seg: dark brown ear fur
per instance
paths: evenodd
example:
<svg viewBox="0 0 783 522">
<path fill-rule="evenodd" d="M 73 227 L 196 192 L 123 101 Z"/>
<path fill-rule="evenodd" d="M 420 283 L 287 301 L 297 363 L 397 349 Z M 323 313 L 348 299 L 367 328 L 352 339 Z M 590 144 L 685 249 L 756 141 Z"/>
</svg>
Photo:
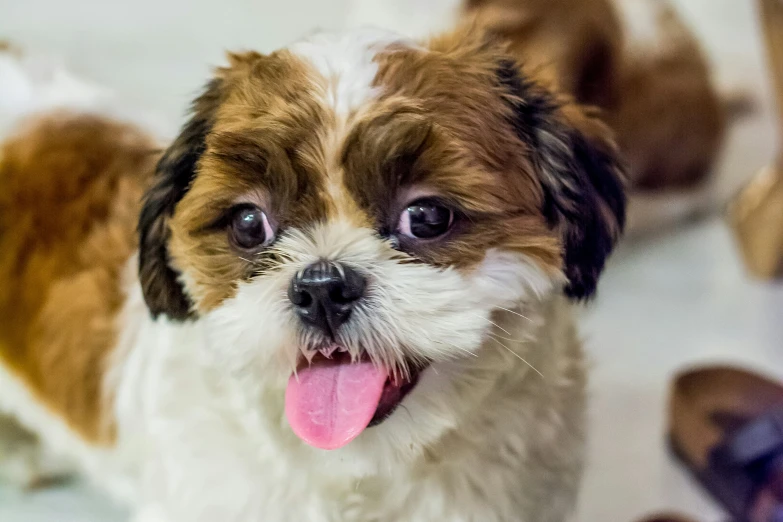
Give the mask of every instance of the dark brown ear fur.
<svg viewBox="0 0 783 522">
<path fill-rule="evenodd" d="M 221 98 L 221 80 L 215 79 L 208 84 L 204 93 L 193 102 L 191 119 L 186 123 L 179 135 L 163 155 L 157 166 L 155 179 L 151 188 L 144 197 L 138 228 L 140 238 L 139 273 L 145 300 L 153 316 L 165 315 L 174 320 L 185 320 L 193 316 L 193 307 L 179 280 L 179 274 L 171 267 L 167 247 L 170 234 L 169 223 L 177 204 L 186 193 L 195 175 L 198 162 L 205 149 L 205 139 L 213 124 L 214 115 Z"/>
<path fill-rule="evenodd" d="M 595 292 L 598 278 L 608 257 L 624 227 L 626 206 L 625 179 L 617 150 L 606 127 L 580 107 L 557 99 L 548 91 L 523 77 L 514 60 L 504 60 L 498 68 L 498 79 L 508 94 L 508 102 L 513 109 L 513 125 L 520 139 L 530 144 L 535 165 L 544 191 L 544 213 L 551 226 L 561 228 L 564 253 L 564 270 L 568 281 L 565 291 L 568 296 L 577 300 L 591 297 Z"/>
</svg>

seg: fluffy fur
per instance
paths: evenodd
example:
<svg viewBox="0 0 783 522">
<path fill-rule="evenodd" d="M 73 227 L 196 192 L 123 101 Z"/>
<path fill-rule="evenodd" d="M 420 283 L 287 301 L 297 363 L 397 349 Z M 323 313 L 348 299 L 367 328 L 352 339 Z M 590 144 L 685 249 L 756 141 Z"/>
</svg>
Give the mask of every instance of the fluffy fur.
<svg viewBox="0 0 783 522">
<path fill-rule="evenodd" d="M 57 113 L 33 117 L 4 142 L 0 159 L 0 372 L 0 406 L 40 436 L 47 450 L 67 457 L 78 469 L 135 509 L 137 522 L 373 521 L 561 522 L 572 512 L 582 467 L 585 377 L 580 343 L 572 319 L 572 302 L 592 296 L 605 261 L 624 226 L 623 178 L 607 128 L 580 106 L 556 96 L 525 72 L 490 37 L 465 31 L 418 44 L 371 30 L 339 35 L 320 35 L 276 53 L 231 55 L 193 105 L 193 115 L 164 153 L 139 129 L 91 115 Z M 417 385 L 390 417 L 339 450 L 328 452 L 308 447 L 289 429 L 283 409 L 285 387 L 291 373 L 322 336 L 299 322 L 285 293 L 292 278 L 308 264 L 324 259 L 349 266 L 368 278 L 367 294 L 335 339 L 355 357 L 364 356 L 400 375 L 426 364 Z M 399 212 L 421 195 L 440 198 L 458 213 L 451 230 L 441 238 L 422 242 L 403 237 L 397 227 Z M 231 241 L 225 221 L 237 204 L 262 207 L 277 237 L 262 249 L 242 253 Z M 138 217 L 139 240 L 132 235 Z"/>
<path fill-rule="evenodd" d="M 740 93 L 722 96 L 713 83 L 707 57 L 695 37 L 666 0 L 467 0 L 464 14 L 509 40 L 511 52 L 522 62 L 541 69 L 543 75 L 562 92 L 570 93 L 580 102 L 597 106 L 614 131 L 627 164 L 632 192 L 629 225 L 629 233 L 655 230 L 717 207 L 710 185 L 710 175 L 722 147 L 729 124 L 750 110 L 751 102 Z"/>
<path fill-rule="evenodd" d="M 624 41 L 621 21 L 611 0 L 465 0 L 464 5 L 465 15 L 475 19 L 477 23 L 498 33 L 509 42 L 509 51 L 529 67 L 540 70 L 539 74 L 560 92 L 572 94 L 580 102 L 607 108 L 616 106 L 620 98 L 620 84 L 618 72 L 621 67 Z"/>
</svg>

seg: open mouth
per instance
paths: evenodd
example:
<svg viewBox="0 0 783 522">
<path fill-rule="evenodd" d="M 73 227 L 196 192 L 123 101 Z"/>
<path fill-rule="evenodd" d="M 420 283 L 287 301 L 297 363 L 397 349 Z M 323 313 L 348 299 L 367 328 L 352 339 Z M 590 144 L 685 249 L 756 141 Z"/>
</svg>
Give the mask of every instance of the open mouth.
<svg viewBox="0 0 783 522">
<path fill-rule="evenodd" d="M 380 424 L 393 413 L 405 397 L 416 386 L 420 370 L 412 367 L 408 377 L 395 377 L 385 368 L 374 365 L 365 357 L 353 362 L 347 352 L 331 350 L 318 352 L 309 363 L 303 359 L 296 373 L 290 377 L 286 392 L 286 416 L 293 431 L 305 442 L 317 448 L 329 450 L 339 448 L 349 443 L 367 428 Z"/>
</svg>

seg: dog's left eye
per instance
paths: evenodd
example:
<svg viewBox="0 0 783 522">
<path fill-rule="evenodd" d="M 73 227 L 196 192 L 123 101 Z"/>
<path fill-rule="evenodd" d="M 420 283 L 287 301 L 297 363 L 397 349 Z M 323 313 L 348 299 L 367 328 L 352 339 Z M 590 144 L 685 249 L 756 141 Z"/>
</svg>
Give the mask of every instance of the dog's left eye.
<svg viewBox="0 0 783 522">
<path fill-rule="evenodd" d="M 231 220 L 229 234 L 233 243 L 238 247 L 244 250 L 250 250 L 270 244 L 274 239 L 274 232 L 265 213 L 260 208 L 250 205 L 244 205 L 235 209 Z"/>
<path fill-rule="evenodd" d="M 452 226 L 454 219 L 454 212 L 447 207 L 435 201 L 429 200 L 421 200 L 413 203 L 403 210 L 400 216 L 398 226 L 398 232 L 408 237 L 422 239 L 430 239 L 439 237 L 446 233 Z"/>
</svg>

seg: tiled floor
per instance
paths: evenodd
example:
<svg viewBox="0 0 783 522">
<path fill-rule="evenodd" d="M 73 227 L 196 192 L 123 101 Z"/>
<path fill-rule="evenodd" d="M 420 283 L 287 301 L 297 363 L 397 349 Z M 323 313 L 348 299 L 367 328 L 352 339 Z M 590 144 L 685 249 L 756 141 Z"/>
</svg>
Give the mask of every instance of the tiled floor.
<svg viewBox="0 0 783 522">
<path fill-rule="evenodd" d="M 719 513 L 669 461 L 662 442 L 667 378 L 672 371 L 689 363 L 710 360 L 739 361 L 783 376 L 783 286 L 751 282 L 743 273 L 727 229 L 718 217 L 697 225 L 624 245 L 614 257 L 602 285 L 600 299 L 585 313 L 584 330 L 593 364 L 590 456 L 578 520 L 582 522 L 626 522 L 643 513 L 660 508 L 678 508 L 707 522 L 719 519 Z M 289 0 L 283 3 L 270 0 L 135 0 L 0 0 L 0 38 L 9 38 L 26 47 L 63 56 L 78 71 L 122 92 L 132 103 L 158 112 L 173 132 L 189 96 L 206 77 L 207 64 L 220 63 L 222 50 L 246 47 L 269 51 L 316 27 L 335 28 L 354 20 L 421 33 L 428 25 L 443 25 L 443 19 L 432 14 L 453 0 Z M 751 0 L 677 0 L 679 6 L 703 38 L 716 63 L 717 77 L 724 86 L 750 88 L 762 99 L 760 115 L 734 130 L 719 172 L 720 186 L 729 192 L 772 157 L 775 140 L 767 98 L 760 39 Z M 74 486 L 25 496 L 0 487 L 0 522 L 108 522 L 124 520 L 124 514 L 84 487 Z"/>
</svg>

